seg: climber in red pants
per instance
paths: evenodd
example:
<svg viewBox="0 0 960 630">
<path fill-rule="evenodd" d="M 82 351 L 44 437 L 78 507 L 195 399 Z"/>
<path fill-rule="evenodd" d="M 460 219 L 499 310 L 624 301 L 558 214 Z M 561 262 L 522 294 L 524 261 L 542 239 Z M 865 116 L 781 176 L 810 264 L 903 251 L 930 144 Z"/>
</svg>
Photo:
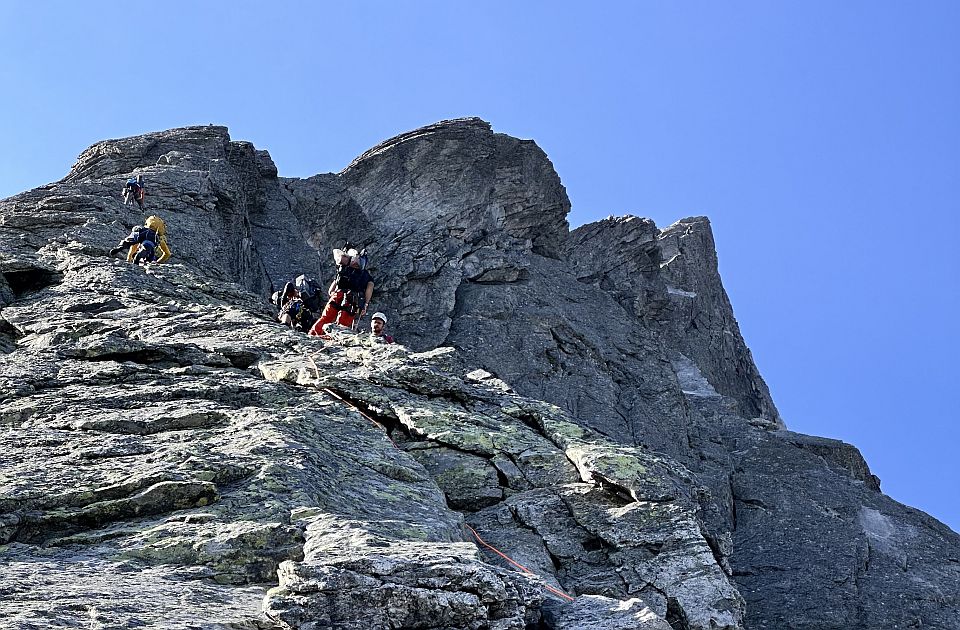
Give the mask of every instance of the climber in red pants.
<svg viewBox="0 0 960 630">
<path fill-rule="evenodd" d="M 358 252 L 354 248 L 346 251 L 335 249 L 333 253 L 338 266 L 337 276 L 328 288 L 329 299 L 320 317 L 308 333 L 312 336 L 325 336 L 324 325 L 336 323 L 347 328 L 352 328 L 355 321 L 363 317 L 366 311 L 373 294 L 374 284 L 372 276 L 367 269 L 367 257 L 364 251 Z"/>
</svg>

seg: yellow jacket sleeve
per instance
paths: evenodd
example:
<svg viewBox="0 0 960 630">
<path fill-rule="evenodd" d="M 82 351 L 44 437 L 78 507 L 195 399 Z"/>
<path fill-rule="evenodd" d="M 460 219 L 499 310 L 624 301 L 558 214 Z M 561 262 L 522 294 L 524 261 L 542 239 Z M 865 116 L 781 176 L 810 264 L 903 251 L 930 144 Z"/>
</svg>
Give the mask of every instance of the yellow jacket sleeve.
<svg viewBox="0 0 960 630">
<path fill-rule="evenodd" d="M 159 240 L 158 248 L 160 251 L 160 255 L 156 262 L 161 263 L 165 262 L 169 259 L 171 255 L 171 251 L 169 247 L 165 236 L 161 236 Z"/>
</svg>

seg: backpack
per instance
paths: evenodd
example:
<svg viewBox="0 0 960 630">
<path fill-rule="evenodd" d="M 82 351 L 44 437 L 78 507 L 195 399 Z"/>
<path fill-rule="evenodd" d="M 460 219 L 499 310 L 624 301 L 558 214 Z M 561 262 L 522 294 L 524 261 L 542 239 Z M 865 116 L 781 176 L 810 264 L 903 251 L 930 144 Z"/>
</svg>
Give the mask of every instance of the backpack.
<svg viewBox="0 0 960 630">
<path fill-rule="evenodd" d="M 312 298 L 316 295 L 323 293 L 324 287 L 317 282 L 317 281 L 302 274 L 295 279 L 296 288 L 301 293 L 301 297 L 308 298 Z"/>
<path fill-rule="evenodd" d="M 311 285 L 310 281 L 303 273 L 295 279 L 296 289 L 300 292 L 301 296 L 306 298 L 313 297 L 315 290 Z"/>
<path fill-rule="evenodd" d="M 165 225 L 164 221 L 155 215 L 152 215 L 146 219 L 145 223 L 145 227 L 150 229 L 156 231 L 157 235 L 161 236 L 165 235 Z"/>
<path fill-rule="evenodd" d="M 134 229 L 134 233 L 130 236 L 134 236 L 134 242 L 138 244 L 148 244 L 148 246 L 155 247 L 158 241 L 158 235 L 156 230 L 143 226 L 139 226 Z"/>
<path fill-rule="evenodd" d="M 312 311 L 319 311 L 327 298 L 325 288 L 313 279 L 307 278 L 303 273 L 295 279 L 295 285 L 308 309 Z"/>
</svg>

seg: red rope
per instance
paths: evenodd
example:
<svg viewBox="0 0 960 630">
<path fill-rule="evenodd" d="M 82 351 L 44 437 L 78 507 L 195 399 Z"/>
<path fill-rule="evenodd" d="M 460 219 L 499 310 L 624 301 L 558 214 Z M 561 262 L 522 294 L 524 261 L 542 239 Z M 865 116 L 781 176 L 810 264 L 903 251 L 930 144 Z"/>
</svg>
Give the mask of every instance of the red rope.
<svg viewBox="0 0 960 630">
<path fill-rule="evenodd" d="M 482 539 L 476 531 L 471 526 L 466 525 L 480 543 L 491 550 L 511 564 L 528 574 L 537 576 L 537 574 L 526 567 L 518 563 Z M 544 587 L 552 593 L 573 602 L 574 598 L 563 592 L 544 583 Z"/>
</svg>

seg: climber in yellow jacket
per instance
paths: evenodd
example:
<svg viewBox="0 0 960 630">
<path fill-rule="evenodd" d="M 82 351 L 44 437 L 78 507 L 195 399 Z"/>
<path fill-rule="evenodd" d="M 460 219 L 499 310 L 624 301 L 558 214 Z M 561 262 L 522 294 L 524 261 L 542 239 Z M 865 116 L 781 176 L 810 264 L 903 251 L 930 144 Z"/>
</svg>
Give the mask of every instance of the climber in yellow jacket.
<svg viewBox="0 0 960 630">
<path fill-rule="evenodd" d="M 167 243 L 165 222 L 153 214 L 145 220 L 144 226 L 138 226 L 118 247 L 111 250 L 109 255 L 113 256 L 125 246 L 129 246 L 127 257 L 127 262 L 150 262 L 163 263 L 171 257 L 171 251 Z M 159 256 L 155 255 L 159 251 Z"/>
</svg>

